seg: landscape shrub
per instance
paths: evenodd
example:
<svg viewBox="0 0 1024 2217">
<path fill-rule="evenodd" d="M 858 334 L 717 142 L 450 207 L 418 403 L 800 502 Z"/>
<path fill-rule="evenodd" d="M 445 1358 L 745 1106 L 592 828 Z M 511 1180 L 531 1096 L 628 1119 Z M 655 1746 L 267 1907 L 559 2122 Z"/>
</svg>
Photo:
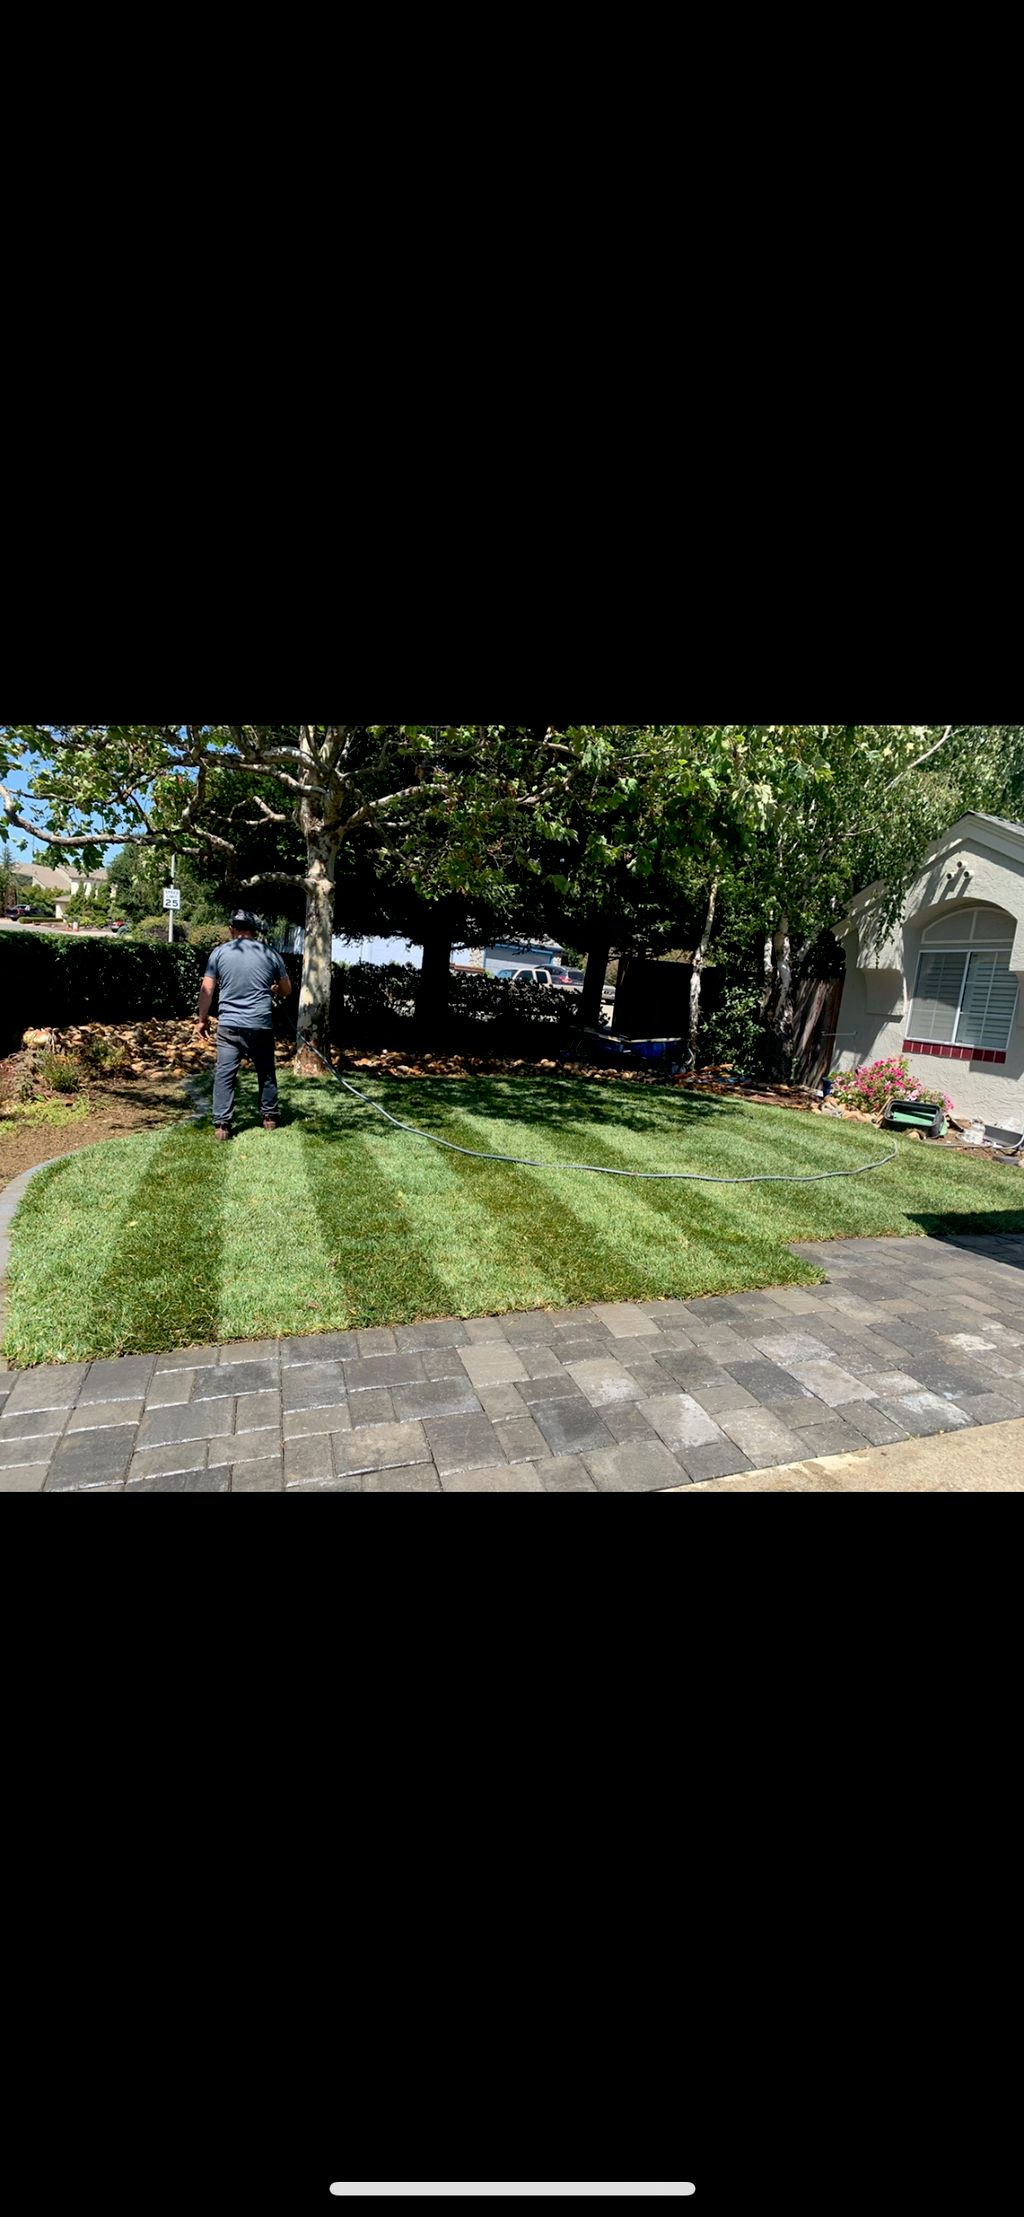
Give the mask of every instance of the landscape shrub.
<svg viewBox="0 0 1024 2217">
<path fill-rule="evenodd" d="M 203 967 L 196 950 L 183 943 L 150 946 L 111 939 L 60 942 L 59 960 L 62 1009 L 60 1023 L 96 1021 L 119 1024 L 151 1017 L 165 1019 L 195 1014 Z"/>
<path fill-rule="evenodd" d="M 899 1097 L 928 1104 L 942 1105 L 948 1114 L 954 1113 L 954 1103 L 940 1089 L 926 1085 L 911 1073 L 905 1059 L 896 1056 L 880 1059 L 855 1070 L 837 1074 L 833 1079 L 832 1096 L 840 1105 L 859 1109 L 872 1114 L 881 1113 L 892 1099 Z"/>
<path fill-rule="evenodd" d="M 579 1022 L 580 994 L 533 983 L 518 986 L 489 974 L 468 972 L 450 979 L 450 1007 L 454 1015 L 478 1022 L 511 1022 L 519 1029 L 523 1023 L 570 1029 Z"/>
<path fill-rule="evenodd" d="M 332 972 L 332 1003 L 341 1014 L 360 1020 L 378 1016 L 402 1015 L 415 996 L 419 973 L 414 966 L 394 964 L 377 966 L 366 963 L 334 966 Z M 301 976 L 301 958 L 295 957 L 296 962 Z"/>
<path fill-rule="evenodd" d="M 187 939 L 149 943 L 134 936 L 82 938 L 43 934 L 0 934 L 0 1053 L 19 1047 L 25 1029 L 193 1017 L 210 950 L 225 939 L 223 925 L 190 926 Z M 449 1014 L 432 1045 L 520 1056 L 546 1055 L 579 1025 L 580 995 L 541 986 L 516 987 L 481 972 L 450 978 Z M 333 968 L 332 1035 L 340 1043 L 353 1039 L 381 1045 L 408 1042 L 419 972 L 412 966 L 358 964 Z M 295 1034 L 302 966 L 301 954 L 282 954 L 294 993 L 275 1015 L 275 1026 L 282 1038 Z"/>
<path fill-rule="evenodd" d="M 53 1091 L 62 1094 L 79 1092 L 83 1081 L 83 1072 L 81 1064 L 75 1056 L 46 1051 L 41 1054 L 38 1061 L 38 1073 L 43 1083 Z"/>
<path fill-rule="evenodd" d="M 129 1058 L 126 1046 L 119 1040 L 100 1032 L 83 1037 L 75 1050 L 86 1071 L 99 1075 L 124 1067 Z"/>
<path fill-rule="evenodd" d="M 28 1027 L 59 1027 L 92 1021 L 123 1023 L 153 1017 L 164 1019 L 188 1016 L 195 1012 L 204 964 L 199 951 L 185 944 L 157 946 L 106 938 L 81 939 L 23 933 L 0 935 L 0 1042 L 7 1051 L 18 1045 Z"/>
<path fill-rule="evenodd" d="M 98 891 L 89 893 L 83 886 L 72 894 L 60 896 L 62 912 L 65 918 L 94 929 L 102 928 L 108 923 L 110 915 L 110 903 L 105 894 Z"/>
<path fill-rule="evenodd" d="M 702 1066 L 718 1063 L 731 1063 L 739 1074 L 758 1079 L 765 1074 L 765 1036 L 760 1010 L 762 992 L 758 985 L 738 982 L 724 986 L 715 1007 L 701 1017 L 697 1041 L 697 1065 Z"/>
<path fill-rule="evenodd" d="M 441 1050 L 491 1051 L 514 1056 L 546 1055 L 579 1024 L 580 995 L 535 985 L 516 987 L 485 973 L 469 973 L 450 977 L 447 1016 L 432 1027 L 429 1044 Z M 335 965 L 333 971 L 331 1032 L 336 1044 L 414 1045 L 413 1012 L 420 974 L 414 965 Z M 301 974 L 301 956 L 285 957 L 297 995 Z M 296 999 L 287 1003 L 281 1029 L 295 1028 Z"/>
<path fill-rule="evenodd" d="M 131 940 L 142 944 L 168 944 L 167 915 L 152 915 L 138 920 L 131 927 Z"/>
<path fill-rule="evenodd" d="M 56 949 L 59 943 L 52 935 L 24 932 L 0 934 L 0 1049 L 7 1052 L 20 1045 L 22 1034 L 29 1026 L 51 1024 L 59 1020 L 60 1006 Z"/>
</svg>

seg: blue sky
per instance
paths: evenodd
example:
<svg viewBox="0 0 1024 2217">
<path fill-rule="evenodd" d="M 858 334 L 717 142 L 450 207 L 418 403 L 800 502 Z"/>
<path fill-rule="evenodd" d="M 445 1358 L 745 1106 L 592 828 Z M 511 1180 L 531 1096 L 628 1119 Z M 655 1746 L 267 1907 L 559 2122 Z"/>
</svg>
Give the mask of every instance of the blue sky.
<svg viewBox="0 0 1024 2217">
<path fill-rule="evenodd" d="M 30 818 L 34 812 L 43 815 L 44 805 L 34 801 L 29 789 L 31 780 L 43 765 L 44 758 L 36 755 L 26 755 L 21 763 L 13 766 L 3 780 L 9 791 L 27 802 L 24 814 Z M 44 844 L 16 826 L 4 826 L 0 820 L 0 846 L 6 837 L 13 859 L 20 863 L 31 861 L 37 852 L 43 857 Z M 121 849 L 121 843 L 106 846 L 103 857 L 103 867 L 107 866 Z M 44 859 L 54 867 L 60 864 L 62 850 L 55 848 L 47 851 Z"/>
<path fill-rule="evenodd" d="M 30 779 L 38 765 L 37 758 L 26 758 L 26 763 L 13 767 L 3 782 L 13 794 L 24 797 L 31 805 L 31 797 L 28 790 Z M 13 825 L 6 828 L 6 837 L 14 857 L 18 860 L 29 860 L 36 850 L 33 838 Z M 26 808 L 25 813 L 29 815 L 30 809 Z"/>
</svg>

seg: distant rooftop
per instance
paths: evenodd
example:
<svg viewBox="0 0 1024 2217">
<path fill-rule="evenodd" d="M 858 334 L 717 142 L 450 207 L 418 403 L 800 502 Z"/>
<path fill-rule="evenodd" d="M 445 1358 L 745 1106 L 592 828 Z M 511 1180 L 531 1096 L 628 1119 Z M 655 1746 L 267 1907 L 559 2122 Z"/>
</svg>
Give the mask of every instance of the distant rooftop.
<svg viewBox="0 0 1024 2217">
<path fill-rule="evenodd" d="M 93 886 L 106 885 L 109 873 L 104 869 L 87 873 L 76 867 L 62 865 L 54 868 L 44 865 L 31 863 L 15 865 L 16 874 L 32 881 L 42 890 L 61 891 L 71 891 L 73 887 L 88 884 Z"/>
</svg>

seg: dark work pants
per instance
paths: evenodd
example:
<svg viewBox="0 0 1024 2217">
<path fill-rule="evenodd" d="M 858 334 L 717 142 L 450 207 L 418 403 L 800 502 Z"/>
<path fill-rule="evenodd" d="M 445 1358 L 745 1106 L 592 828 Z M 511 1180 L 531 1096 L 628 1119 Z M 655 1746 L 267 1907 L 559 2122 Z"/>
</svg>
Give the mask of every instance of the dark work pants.
<svg viewBox="0 0 1024 2217">
<path fill-rule="evenodd" d="M 243 1057 L 248 1056 L 254 1066 L 259 1083 L 261 1115 L 277 1119 L 278 1112 L 278 1093 L 275 1076 L 275 1042 L 272 1028 L 221 1028 L 218 1033 L 213 1103 L 213 1117 L 215 1126 L 230 1126 L 233 1117 L 237 1074 Z"/>
</svg>

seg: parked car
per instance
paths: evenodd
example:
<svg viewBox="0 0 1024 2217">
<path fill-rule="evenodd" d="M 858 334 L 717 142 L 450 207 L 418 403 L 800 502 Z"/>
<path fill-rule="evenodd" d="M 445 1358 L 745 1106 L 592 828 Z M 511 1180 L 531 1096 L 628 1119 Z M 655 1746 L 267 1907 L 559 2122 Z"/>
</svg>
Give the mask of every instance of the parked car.
<svg viewBox="0 0 1024 2217">
<path fill-rule="evenodd" d="M 514 984 L 540 984 L 552 987 L 554 982 L 552 970 L 547 967 L 517 966 L 509 966 L 497 969 L 491 974 L 498 978 Z"/>
<path fill-rule="evenodd" d="M 571 990 L 581 990 L 584 983 L 584 971 L 577 969 L 561 968 L 556 966 L 551 969 L 550 975 L 552 983 L 564 989 Z"/>
</svg>

